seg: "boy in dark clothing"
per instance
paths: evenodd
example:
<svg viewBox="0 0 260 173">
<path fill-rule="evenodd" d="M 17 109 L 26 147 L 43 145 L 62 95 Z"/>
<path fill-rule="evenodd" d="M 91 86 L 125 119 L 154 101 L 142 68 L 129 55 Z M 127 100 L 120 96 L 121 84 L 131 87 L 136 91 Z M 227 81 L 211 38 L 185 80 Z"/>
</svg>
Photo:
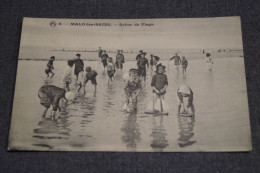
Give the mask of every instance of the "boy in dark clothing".
<svg viewBox="0 0 260 173">
<path fill-rule="evenodd" d="M 167 75 L 163 74 L 165 73 L 165 66 L 161 65 L 163 64 L 158 64 L 156 67 L 156 74 L 154 74 L 152 78 L 151 85 L 153 89 L 153 93 L 154 101 L 155 104 L 158 98 L 164 99 L 164 96 L 166 92 L 166 88 L 168 87 L 168 82 Z M 159 111 L 161 110 L 157 110 L 155 111 Z"/>
<path fill-rule="evenodd" d="M 97 72 L 90 67 L 87 67 L 85 71 L 86 71 L 86 74 L 84 78 L 84 82 L 83 84 L 84 90 L 84 94 L 86 93 L 85 88 L 86 85 L 89 80 L 90 80 L 92 84 L 93 84 L 95 89 L 94 94 L 95 96 L 96 90 L 96 86 L 97 84 L 96 77 L 98 74 Z M 80 86 L 78 89 L 78 92 L 81 88 L 81 83 Z"/>
<path fill-rule="evenodd" d="M 109 57 L 107 53 L 106 54 L 106 50 L 104 50 L 102 55 L 101 56 L 101 60 L 103 64 L 103 65 L 105 71 L 105 67 L 107 66 L 107 60 Z"/>
<path fill-rule="evenodd" d="M 181 59 L 178 55 L 178 53 L 175 53 L 175 56 L 170 59 L 171 60 L 175 59 L 175 65 L 177 70 L 179 70 L 179 66 L 181 62 Z"/>
<path fill-rule="evenodd" d="M 42 116 L 45 117 L 46 113 L 52 104 L 53 110 L 51 114 L 52 118 L 55 118 L 56 111 L 58 110 L 60 111 L 61 109 L 59 105 L 61 99 L 63 99 L 67 100 L 71 98 L 65 98 L 66 96 L 66 90 L 55 86 L 53 85 L 45 85 L 40 88 L 38 92 L 38 96 L 40 100 L 40 104 L 45 107 L 44 112 L 43 110 Z"/>
<path fill-rule="evenodd" d="M 184 56 L 181 58 L 183 58 L 181 64 L 182 64 L 183 74 L 186 74 L 186 69 L 188 65 L 188 62 Z"/>
<path fill-rule="evenodd" d="M 138 71 L 139 77 L 143 77 L 144 79 L 145 82 L 146 80 L 146 65 L 148 69 L 149 67 L 149 63 L 147 59 L 145 57 L 146 53 L 144 51 L 141 55 L 141 57 L 138 61 L 137 63 L 138 67 Z"/>
<path fill-rule="evenodd" d="M 150 64 L 151 68 L 152 68 L 154 64 L 153 63 L 153 59 L 154 61 L 153 56 L 154 58 L 153 54 L 150 54 Z"/>
<path fill-rule="evenodd" d="M 45 71 L 46 75 L 47 73 L 47 79 L 49 77 L 49 73 L 50 73 L 53 75 L 49 78 L 51 78 L 56 74 L 52 71 L 54 70 L 53 61 L 55 61 L 55 56 L 51 56 L 50 59 L 50 60 L 47 64 Z"/>
<path fill-rule="evenodd" d="M 141 55 L 143 52 L 143 50 L 140 50 L 138 55 L 136 57 L 137 62 L 141 57 Z"/>
<path fill-rule="evenodd" d="M 81 54 L 80 56 L 80 54 L 76 54 L 77 58 L 74 60 L 75 68 L 74 73 L 76 76 L 76 82 L 78 80 L 78 76 L 81 71 L 84 71 L 84 63 L 82 59 L 80 59 Z"/>
<path fill-rule="evenodd" d="M 98 54 L 98 55 L 100 59 L 103 51 L 101 48 L 102 47 L 99 47 Z"/>
<path fill-rule="evenodd" d="M 114 81 L 115 67 L 115 63 L 114 65 L 113 60 L 110 56 L 108 59 L 107 71 L 108 79 L 108 84 L 110 80 L 112 83 Z"/>
</svg>

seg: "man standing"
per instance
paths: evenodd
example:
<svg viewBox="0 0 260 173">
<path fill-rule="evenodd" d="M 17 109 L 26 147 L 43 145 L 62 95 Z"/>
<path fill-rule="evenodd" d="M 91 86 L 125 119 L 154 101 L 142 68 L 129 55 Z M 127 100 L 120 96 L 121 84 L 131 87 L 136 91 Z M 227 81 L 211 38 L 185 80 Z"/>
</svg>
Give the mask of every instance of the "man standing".
<svg viewBox="0 0 260 173">
<path fill-rule="evenodd" d="M 82 59 L 80 59 L 81 55 L 80 54 L 76 54 L 76 58 L 77 57 L 74 61 L 75 67 L 74 73 L 76 76 L 76 82 L 78 80 L 78 76 L 81 71 L 84 71 L 84 63 Z"/>
<path fill-rule="evenodd" d="M 178 55 L 178 53 L 175 53 L 175 57 L 174 55 L 170 60 L 176 59 L 175 60 L 175 65 L 177 70 L 179 70 L 179 66 L 181 63 L 181 59 Z"/>
</svg>

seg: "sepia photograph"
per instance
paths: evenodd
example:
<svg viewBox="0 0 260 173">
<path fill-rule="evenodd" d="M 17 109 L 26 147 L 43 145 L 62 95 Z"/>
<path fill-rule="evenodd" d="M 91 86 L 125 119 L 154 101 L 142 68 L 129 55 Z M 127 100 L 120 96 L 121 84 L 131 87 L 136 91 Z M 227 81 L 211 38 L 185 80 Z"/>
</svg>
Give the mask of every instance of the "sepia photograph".
<svg viewBox="0 0 260 173">
<path fill-rule="evenodd" d="M 47 18 L 24 18 L 22 28 L 11 122 L 8 150 L 67 151 L 103 151 L 126 152 L 221 152 L 248 151 L 252 150 L 246 81 L 240 17 L 219 17 L 215 18 L 144 19 L 69 19 Z"/>
</svg>

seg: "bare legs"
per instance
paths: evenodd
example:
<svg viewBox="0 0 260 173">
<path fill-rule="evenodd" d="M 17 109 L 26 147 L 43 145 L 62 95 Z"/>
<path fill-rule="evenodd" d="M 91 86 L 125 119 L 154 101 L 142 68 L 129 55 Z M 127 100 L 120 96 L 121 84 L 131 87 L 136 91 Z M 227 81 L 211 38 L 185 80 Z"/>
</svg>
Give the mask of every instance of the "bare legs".
<svg viewBox="0 0 260 173">
<path fill-rule="evenodd" d="M 42 117 L 45 117 L 48 110 L 48 108 L 44 108 L 44 109 L 42 113 Z"/>
</svg>

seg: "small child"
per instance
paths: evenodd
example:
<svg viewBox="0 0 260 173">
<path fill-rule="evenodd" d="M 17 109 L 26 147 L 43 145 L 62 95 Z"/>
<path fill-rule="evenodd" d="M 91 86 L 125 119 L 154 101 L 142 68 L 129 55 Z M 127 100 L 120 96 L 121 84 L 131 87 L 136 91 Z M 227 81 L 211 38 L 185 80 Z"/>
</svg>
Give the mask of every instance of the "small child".
<svg viewBox="0 0 260 173">
<path fill-rule="evenodd" d="M 210 53 L 206 53 L 206 59 L 205 57 L 206 65 L 207 69 L 211 71 L 212 71 L 213 66 L 214 62 L 213 58 L 212 58 Z"/>
<path fill-rule="evenodd" d="M 101 56 L 101 62 L 103 63 L 104 71 L 107 65 L 107 61 L 109 57 L 107 53 L 106 54 L 106 50 L 103 50 L 103 54 Z"/>
<path fill-rule="evenodd" d="M 62 83 L 63 82 L 65 86 L 64 87 L 66 91 L 70 91 L 70 87 L 69 86 L 72 81 L 72 68 L 74 64 L 74 61 L 73 60 L 69 60 L 67 61 L 68 65 L 67 69 L 66 69 L 62 79 Z"/>
<path fill-rule="evenodd" d="M 60 111 L 61 109 L 59 105 L 61 99 L 69 100 L 73 100 L 75 96 L 72 92 L 66 92 L 66 90 L 62 88 L 57 87 L 53 85 L 45 85 L 40 88 L 38 92 L 38 96 L 40 100 L 40 104 L 45 107 L 45 108 L 42 114 L 42 117 L 45 117 L 46 113 L 52 104 L 53 109 L 51 114 L 51 118 L 55 118 L 56 112 L 58 110 Z"/>
<path fill-rule="evenodd" d="M 46 67 L 45 72 L 47 75 L 47 79 L 49 77 L 49 73 L 50 73 L 53 75 L 49 78 L 51 78 L 56 74 L 52 71 L 54 70 L 53 61 L 55 61 L 55 56 L 51 56 L 49 62 L 48 62 Z"/>
<path fill-rule="evenodd" d="M 109 79 L 112 83 L 114 81 L 114 77 L 113 77 L 115 73 L 115 63 L 114 65 L 113 60 L 110 56 L 108 59 L 107 71 L 108 77 L 108 81 L 109 83 Z"/>
<path fill-rule="evenodd" d="M 177 93 L 179 104 L 179 110 L 180 110 L 182 106 L 183 108 L 183 112 L 180 113 L 188 113 L 188 110 L 191 106 L 192 114 L 194 114 L 193 98 L 193 92 L 190 87 L 189 87 L 186 85 L 181 85 L 179 89 L 178 88 Z M 188 98 L 188 102 L 186 106 L 184 104 L 183 100 L 184 98 Z"/>
<path fill-rule="evenodd" d="M 137 101 L 137 97 L 139 94 L 141 90 L 142 86 L 140 78 L 138 74 L 138 70 L 136 69 L 130 69 L 129 72 L 129 77 L 127 80 L 126 78 L 124 91 L 125 95 L 125 102 L 123 107 L 122 110 L 130 112 L 134 110 L 130 110 L 130 108 L 128 107 L 130 103 L 133 105 L 133 109 L 136 110 Z"/>
<path fill-rule="evenodd" d="M 181 62 L 183 71 L 183 74 L 186 74 L 186 69 L 188 65 L 188 62 L 184 56 L 181 58 L 183 58 Z"/>
<path fill-rule="evenodd" d="M 153 67 L 157 68 L 156 67 L 160 59 L 160 57 L 156 56 L 153 55 L 153 64 L 151 68 L 151 77 L 154 73 L 154 68 Z"/>
<path fill-rule="evenodd" d="M 168 82 L 167 75 L 163 74 L 165 73 L 165 66 L 161 65 L 163 64 L 159 64 L 156 66 L 156 70 L 155 73 L 152 78 L 151 85 L 153 89 L 154 104 L 155 102 L 156 104 L 157 99 L 163 99 L 164 101 L 164 96 L 166 92 L 166 88 L 168 87 Z M 154 108 L 154 111 L 162 111 L 163 108 L 161 106 L 160 110 L 158 110 Z"/>
<path fill-rule="evenodd" d="M 84 94 L 86 93 L 85 88 L 86 85 L 89 80 L 90 80 L 92 84 L 93 84 L 95 89 L 94 94 L 95 96 L 96 90 L 96 86 L 97 84 L 96 77 L 98 74 L 97 72 L 90 67 L 88 67 L 90 66 L 86 67 L 85 72 L 86 70 L 86 74 L 84 78 L 83 86 L 84 90 Z M 78 91 L 81 89 L 81 84 L 80 87 L 79 86 Z"/>
<path fill-rule="evenodd" d="M 160 57 L 156 56 L 153 57 L 154 61 L 153 59 L 153 65 L 156 66 L 157 66 L 158 63 L 160 59 Z"/>
</svg>

